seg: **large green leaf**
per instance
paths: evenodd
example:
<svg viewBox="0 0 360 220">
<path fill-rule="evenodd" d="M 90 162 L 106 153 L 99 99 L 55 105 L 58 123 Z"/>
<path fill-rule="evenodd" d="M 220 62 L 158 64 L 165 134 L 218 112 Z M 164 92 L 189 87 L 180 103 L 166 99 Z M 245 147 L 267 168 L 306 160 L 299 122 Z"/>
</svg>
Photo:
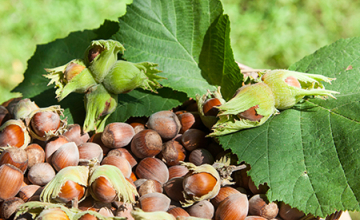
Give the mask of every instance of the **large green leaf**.
<svg viewBox="0 0 360 220">
<path fill-rule="evenodd" d="M 156 0 L 146 1 L 136 0 L 127 9 L 127 14 L 119 19 L 120 30 L 113 38 L 123 43 L 126 49 L 124 57 L 128 60 L 134 62 L 148 61 L 160 64 L 158 68 L 164 71 L 160 74 L 168 79 L 161 82 L 164 86 L 187 93 L 188 97 L 194 97 L 198 94 L 205 94 L 207 89 L 215 90 L 215 86 L 223 86 L 225 92 L 224 96 L 229 99 L 240 85 L 241 86 L 242 78 L 240 71 L 234 60 L 230 45 L 229 32 L 229 21 L 227 16 L 222 15 L 223 10 L 220 0 L 214 0 L 195 1 L 191 0 Z"/>
<path fill-rule="evenodd" d="M 267 194 L 271 201 L 283 201 L 307 213 L 311 213 L 317 216 L 325 216 L 339 210 L 359 210 L 360 192 L 360 145 L 358 141 L 358 132 L 360 128 L 360 77 L 360 37 L 351 39 L 340 40 L 331 45 L 323 48 L 293 65 L 290 69 L 298 71 L 325 75 L 337 79 L 330 85 L 326 85 L 326 89 L 338 91 L 337 99 L 330 99 L 326 100 L 311 98 L 307 99 L 293 108 L 284 111 L 268 120 L 265 124 L 259 127 L 239 132 L 218 138 L 225 149 L 231 149 L 238 157 L 240 161 L 245 161 L 252 166 L 249 174 L 256 184 L 266 183 L 271 187 Z"/>
</svg>

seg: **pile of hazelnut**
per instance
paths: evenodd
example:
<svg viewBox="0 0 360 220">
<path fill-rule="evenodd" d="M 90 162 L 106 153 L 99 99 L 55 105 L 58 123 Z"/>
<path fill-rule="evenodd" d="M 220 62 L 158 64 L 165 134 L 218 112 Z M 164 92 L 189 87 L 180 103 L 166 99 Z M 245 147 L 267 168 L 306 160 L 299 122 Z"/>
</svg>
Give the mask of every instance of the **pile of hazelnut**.
<svg viewBox="0 0 360 220">
<path fill-rule="evenodd" d="M 0 105 L 0 215 L 2 219 L 143 219 L 176 219 L 255 220 L 276 219 L 280 220 L 319 219 L 305 214 L 283 203 L 268 202 L 265 195 L 268 187 L 264 185 L 256 186 L 247 174 L 250 166 L 236 166 L 237 158 L 230 152 L 224 151 L 214 139 L 206 136 L 209 132 L 200 119 L 195 101 L 191 100 L 172 110 L 155 112 L 150 117 L 131 118 L 126 122 L 116 122 L 108 124 L 102 133 L 83 133 L 79 124 L 68 125 L 62 116 L 62 111 L 58 107 L 40 108 L 28 99 L 15 99 Z M 90 164 L 95 161 L 104 170 L 97 171 L 89 171 L 90 178 L 83 183 L 79 180 Z M 128 190 L 128 196 L 119 195 L 118 189 L 129 185 L 136 191 Z M 207 106 L 206 112 L 215 110 Z M 66 172 L 74 177 L 65 177 Z M 113 183 L 120 180 L 120 186 Z M 61 186 L 56 190 L 56 183 Z M 230 173 L 222 172 L 231 169 Z M 110 166 L 114 169 L 104 169 Z"/>
</svg>

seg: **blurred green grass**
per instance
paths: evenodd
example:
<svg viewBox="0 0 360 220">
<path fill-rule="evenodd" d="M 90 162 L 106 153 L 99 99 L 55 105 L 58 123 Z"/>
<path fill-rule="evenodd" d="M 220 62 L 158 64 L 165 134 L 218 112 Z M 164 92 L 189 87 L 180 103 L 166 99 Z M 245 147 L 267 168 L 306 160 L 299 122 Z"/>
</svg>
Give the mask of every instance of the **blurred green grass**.
<svg viewBox="0 0 360 220">
<path fill-rule="evenodd" d="M 360 1 L 354 1 L 346 0 L 342 1 L 332 0 L 259 0 L 255 1 L 247 0 L 223 0 L 225 12 L 229 14 L 231 25 L 231 31 L 232 43 L 236 60 L 254 68 L 285 68 L 307 55 L 312 53 L 318 49 L 335 41 L 341 38 L 360 36 L 360 27 L 357 22 L 360 20 L 360 13 L 358 13 L 360 6 Z"/>
<path fill-rule="evenodd" d="M 225 12 L 229 15 L 231 23 L 231 37 L 235 58 L 239 62 L 254 68 L 285 68 L 307 55 L 311 54 L 321 47 L 329 44 L 341 38 L 360 36 L 360 28 L 357 23 L 360 19 L 358 11 L 360 7 L 360 1 L 316 0 L 230 0 L 222 0 Z M 59 38 L 65 37 L 72 31 L 97 28 L 103 23 L 104 19 L 115 20 L 124 13 L 123 2 L 130 4 L 131 0 L 63 0 L 59 1 L 53 0 L 33 0 L 29 1 L 17 0 L 6 1 L 2 0 L 0 4 L 0 47 L 3 51 L 0 55 L 0 104 L 15 95 L 8 92 L 22 81 L 27 62 L 35 51 L 37 44 L 45 44 Z M 360 220 L 359 213 L 351 213 L 353 220 Z"/>
</svg>

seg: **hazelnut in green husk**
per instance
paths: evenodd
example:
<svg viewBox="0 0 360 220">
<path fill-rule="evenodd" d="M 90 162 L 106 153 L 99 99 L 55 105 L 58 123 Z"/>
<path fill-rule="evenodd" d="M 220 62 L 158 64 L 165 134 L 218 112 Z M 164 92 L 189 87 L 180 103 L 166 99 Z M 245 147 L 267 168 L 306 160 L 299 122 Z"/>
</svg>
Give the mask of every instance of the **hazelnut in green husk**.
<svg viewBox="0 0 360 220">
<path fill-rule="evenodd" d="M 91 168 L 90 173 L 89 182 L 88 180 L 89 186 L 89 192 L 92 197 L 97 201 L 107 203 L 116 201 L 120 201 L 126 203 L 135 203 L 135 198 L 138 194 L 135 186 L 126 179 L 123 174 L 118 167 L 111 165 L 103 165 L 99 166 L 95 166 Z"/>
<path fill-rule="evenodd" d="M 71 61 L 65 65 L 58 67 L 50 69 L 45 69 L 49 74 L 45 75 L 46 78 L 51 79 L 48 85 L 55 83 L 55 87 L 57 88 L 56 92 L 56 98 L 60 101 L 72 92 L 85 93 L 88 89 L 96 84 L 95 80 L 94 80 L 93 76 L 82 60 L 76 59 Z"/>
<path fill-rule="evenodd" d="M 117 56 L 119 52 L 123 53 L 125 49 L 122 44 L 117 41 L 113 40 L 96 40 L 91 42 L 91 45 L 86 49 L 85 54 L 85 64 L 90 70 L 94 78 L 97 83 L 101 83 L 106 75 L 107 75 L 117 60 Z"/>
<path fill-rule="evenodd" d="M 179 201 L 183 207 L 187 207 L 192 205 L 197 202 L 208 199 L 214 198 L 218 193 L 221 187 L 222 180 L 218 172 L 212 165 L 208 164 L 204 164 L 197 166 L 192 163 L 188 162 L 181 162 L 180 164 L 188 168 L 189 172 L 184 176 L 183 183 L 183 194 L 185 202 Z"/>
<path fill-rule="evenodd" d="M 280 110 L 287 109 L 293 107 L 297 103 L 305 96 L 312 96 L 324 98 L 325 97 L 330 97 L 335 98 L 333 94 L 339 93 L 335 91 L 327 90 L 326 91 L 321 81 L 329 83 L 335 78 L 329 78 L 325 76 L 317 74 L 311 74 L 298 72 L 294 71 L 284 70 L 269 70 L 259 74 L 262 75 L 261 79 L 270 87 L 274 95 L 275 101 L 275 107 Z"/>
<path fill-rule="evenodd" d="M 58 105 L 54 105 L 49 107 L 34 109 L 24 120 L 30 134 L 33 139 L 37 139 L 42 141 L 46 141 L 53 137 L 58 136 L 62 134 L 66 131 L 67 123 L 67 118 L 62 119 L 64 110 Z"/>
<path fill-rule="evenodd" d="M 72 200 L 76 203 L 82 201 L 86 196 L 86 188 L 88 185 L 89 171 L 89 167 L 85 166 L 69 166 L 60 170 L 52 180 L 48 183 L 46 185 L 42 191 L 40 197 L 41 202 L 58 203 L 66 203 Z"/>
<path fill-rule="evenodd" d="M 0 155 L 2 151 L 8 147 L 15 147 L 25 149 L 31 141 L 31 138 L 27 129 L 27 127 L 24 122 L 20 119 L 10 119 L 3 123 L 0 127 Z"/>
<path fill-rule="evenodd" d="M 32 202 L 27 202 L 21 205 L 17 208 L 16 213 L 14 219 L 38 219 L 47 220 L 62 219 L 73 220 L 86 219 L 109 220 L 125 220 L 128 218 L 123 217 L 119 217 L 113 216 L 111 217 L 105 216 L 96 211 L 88 210 L 83 211 L 75 207 L 67 207 L 62 204 L 48 203 L 47 202 L 31 201 Z"/>
<path fill-rule="evenodd" d="M 104 128 L 105 123 L 110 114 L 115 111 L 117 104 L 118 94 L 129 92 L 134 89 L 139 87 L 143 89 L 155 92 L 161 85 L 156 81 L 164 78 L 155 74 L 161 72 L 156 69 L 157 64 L 148 62 L 134 63 L 121 60 L 117 60 L 119 52 L 123 53 L 125 49 L 119 42 L 112 40 L 96 40 L 91 42 L 90 46 L 86 49 L 84 60 L 79 59 L 75 59 L 62 66 L 46 70 L 49 74 L 44 76 L 50 80 L 49 85 L 54 83 L 56 88 L 56 98 L 60 101 L 72 92 L 85 93 L 85 103 L 86 115 L 83 127 L 84 132 L 92 131 L 101 132 Z"/>
<path fill-rule="evenodd" d="M 156 74 L 162 71 L 160 71 L 155 68 L 158 64 L 148 62 L 134 63 L 122 60 L 118 60 L 107 75 L 105 77 L 103 81 L 104 87 L 110 92 L 115 94 L 119 94 L 129 92 L 134 89 L 138 87 L 143 89 L 152 91 L 156 91 L 156 89 L 161 87 L 159 83 L 155 80 L 164 79 L 166 78 L 156 75 Z"/>
<path fill-rule="evenodd" d="M 219 119 L 213 127 L 212 126 L 213 132 L 208 136 L 218 136 L 227 134 L 235 132 L 243 129 L 255 127 L 259 126 L 266 122 L 273 114 L 277 113 L 277 109 L 275 107 L 275 99 L 270 87 L 264 83 L 260 82 L 255 84 L 247 85 L 242 86 L 235 94 L 234 97 L 225 103 L 217 107 L 220 111 L 218 115 L 217 115 Z"/>
<path fill-rule="evenodd" d="M 84 132 L 92 131 L 94 130 L 100 132 L 104 130 L 106 120 L 110 115 L 111 113 L 115 111 L 117 104 L 118 95 L 114 94 L 108 92 L 102 84 L 100 84 L 90 88 L 89 90 L 85 95 L 85 102 L 86 116 L 83 127 Z"/>
<path fill-rule="evenodd" d="M 206 94 L 202 96 L 198 95 L 196 97 L 196 101 L 198 109 L 199 114 L 202 122 L 207 128 L 211 129 L 213 125 L 217 122 L 218 118 L 216 117 L 219 111 L 217 107 L 222 104 L 226 102 L 222 97 L 220 90 L 220 87 L 218 87 L 217 90 L 212 92 L 208 90 Z"/>
</svg>

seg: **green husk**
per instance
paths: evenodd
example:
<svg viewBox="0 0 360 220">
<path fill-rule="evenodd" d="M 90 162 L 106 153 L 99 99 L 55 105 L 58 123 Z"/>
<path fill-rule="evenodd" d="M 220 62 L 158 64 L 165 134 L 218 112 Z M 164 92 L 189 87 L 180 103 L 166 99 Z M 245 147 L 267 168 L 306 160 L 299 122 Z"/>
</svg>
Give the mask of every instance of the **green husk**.
<svg viewBox="0 0 360 220">
<path fill-rule="evenodd" d="M 21 99 L 14 107 L 11 113 L 14 117 L 14 119 L 19 119 L 24 120 L 29 117 L 30 114 L 35 110 L 39 109 L 39 108 L 36 104 L 36 103 L 27 98 L 23 99 Z"/>
<path fill-rule="evenodd" d="M 258 83 L 250 85 L 245 85 L 240 88 L 235 96 L 227 102 L 218 107 L 220 111 L 219 116 L 230 115 L 235 115 L 240 113 L 254 106 L 258 105 L 257 113 L 264 116 L 273 114 L 275 111 L 274 102 L 274 98 L 271 90 L 266 84 L 262 83 Z"/>
<path fill-rule="evenodd" d="M 82 186 L 87 187 L 88 186 L 89 168 L 86 166 L 70 166 L 64 168 L 60 170 L 52 180 L 45 186 L 40 195 L 40 200 L 43 202 L 49 202 L 47 203 L 56 202 L 60 202 L 57 198 L 61 190 L 61 188 L 65 183 L 66 181 L 70 180 L 75 182 Z M 83 197 L 79 201 L 79 202 L 85 199 L 87 193 L 85 192 Z"/>
<path fill-rule="evenodd" d="M 271 116 L 278 112 L 275 106 L 275 100 L 271 90 L 265 83 L 259 82 L 259 83 L 248 85 L 243 86 L 238 90 L 236 95 L 231 99 L 227 102 L 218 107 L 220 111 L 218 115 L 218 120 L 212 128 L 213 132 L 208 135 L 210 136 L 219 136 L 235 132 L 241 130 L 245 129 L 259 126 L 266 122 Z M 259 121 L 253 121 L 248 119 L 242 118 L 237 115 L 255 106 L 259 106 L 256 109 L 257 114 L 264 116 Z"/>
<path fill-rule="evenodd" d="M 216 124 L 213 127 L 213 132 L 208 135 L 209 137 L 213 137 L 220 136 L 236 132 L 245 129 L 256 127 L 261 125 L 265 123 L 271 116 L 271 115 L 264 117 L 259 121 L 241 120 L 236 116 L 232 115 L 228 116 L 224 116 L 220 117 Z"/>
<path fill-rule="evenodd" d="M 142 210 L 138 208 L 137 208 L 131 211 L 131 213 L 132 217 L 136 220 L 156 220 L 154 219 L 163 220 L 176 220 L 176 219 L 173 215 L 163 211 L 145 212 Z"/>
<path fill-rule="evenodd" d="M 136 188 L 129 182 L 126 179 L 120 170 L 120 169 L 114 166 L 110 165 L 102 165 L 96 167 L 91 171 L 91 175 L 89 179 L 89 186 L 98 178 L 101 176 L 106 178 L 112 185 L 117 195 L 116 201 L 120 201 L 126 203 L 135 203 L 134 196 L 138 195 Z M 90 189 L 90 194 L 93 195 L 93 193 Z"/>
<path fill-rule="evenodd" d="M 162 71 L 160 71 L 155 68 L 158 64 L 148 62 L 134 63 L 122 60 L 118 60 L 110 71 L 104 79 L 103 84 L 106 89 L 110 92 L 115 94 L 119 94 L 128 92 L 138 87 L 139 87 L 145 90 L 149 90 L 153 92 L 157 92 L 155 91 L 162 86 L 157 82 L 157 80 L 166 78 L 156 75 L 156 74 Z"/>
<path fill-rule="evenodd" d="M 43 76 L 51 80 L 48 85 L 55 83 L 56 93 L 56 98 L 60 101 L 67 97 L 71 92 L 84 93 L 92 86 L 97 85 L 91 73 L 88 68 L 84 69 L 70 80 L 69 82 L 66 78 L 64 74 L 66 69 L 68 65 L 75 63 L 81 65 L 85 67 L 84 61 L 79 59 L 75 59 L 62 66 L 50 69 L 45 69 L 49 74 Z"/>
<path fill-rule="evenodd" d="M 18 206 L 17 211 L 14 218 L 15 219 L 21 215 L 27 213 L 29 213 L 32 217 L 32 219 L 34 219 L 38 217 L 41 213 L 44 210 L 48 209 L 59 208 L 65 212 L 69 218 L 69 219 L 73 219 L 74 214 L 71 210 L 60 204 L 49 203 L 45 202 L 33 201 L 29 201 L 31 202 L 27 202 Z"/>
<path fill-rule="evenodd" d="M 80 93 L 84 93 L 88 91 L 92 86 L 96 85 L 96 83 L 90 72 L 88 68 L 85 68 L 80 74 L 76 75 L 73 79 L 69 81 L 63 89 L 61 93 L 56 97 L 58 100 L 59 101 L 63 100 L 66 97 L 71 93 L 73 92 Z"/>
<path fill-rule="evenodd" d="M 139 87 L 143 89 L 153 91 L 151 92 L 156 92 L 156 89 L 163 87 L 157 81 L 157 80 L 166 79 L 165 77 L 162 77 L 155 74 L 162 72 L 159 70 L 155 68 L 159 65 L 158 64 L 149 62 L 141 62 L 135 64 L 140 70 L 142 73 L 146 75 L 147 79 L 143 81 L 143 82 Z"/>
<path fill-rule="evenodd" d="M 117 55 L 119 52 L 123 53 L 125 49 L 122 44 L 117 41 L 113 40 L 94 40 L 96 41 L 92 41 L 90 46 L 86 49 L 85 54 L 85 58 L 84 58 L 86 66 L 88 67 L 93 75 L 94 78 L 97 83 L 102 83 L 102 82 L 104 78 L 109 72 L 117 60 Z M 89 51 L 93 48 L 99 46 L 103 48 L 103 50 L 95 59 L 90 62 L 88 58 Z"/>
<path fill-rule="evenodd" d="M 114 40 L 94 40 L 86 50 L 84 60 L 80 59 L 74 59 L 65 65 L 45 70 L 49 73 L 43 76 L 51 80 L 47 85 L 55 84 L 56 92 L 55 90 L 57 100 L 61 101 L 72 92 L 85 93 L 85 101 L 86 116 L 83 127 L 84 132 L 94 131 L 97 132 L 102 132 L 105 126 L 105 122 L 110 115 L 116 108 L 119 94 L 128 92 L 139 87 L 140 88 L 154 92 L 162 86 L 157 80 L 166 79 L 156 74 L 162 71 L 156 69 L 157 64 L 149 62 L 133 63 L 121 60 L 117 61 L 119 52 L 123 53 L 125 49 L 122 44 Z"/>
<path fill-rule="evenodd" d="M 206 116 L 203 111 L 203 106 L 205 102 L 209 99 L 213 98 L 217 98 L 223 105 L 226 101 L 223 98 L 220 91 L 220 87 L 218 87 L 217 90 L 212 92 L 208 90 L 206 94 L 202 96 L 198 95 L 196 97 L 196 101 L 200 118 L 202 122 L 207 128 L 211 129 L 212 127 L 217 121 L 218 120 L 216 116 Z"/>
<path fill-rule="evenodd" d="M 294 71 L 284 70 L 268 70 L 260 73 L 262 79 L 271 89 L 274 95 L 275 99 L 275 107 L 280 110 L 288 109 L 292 107 L 302 99 L 306 96 L 313 96 L 323 98 L 330 97 L 335 98 L 332 94 L 338 94 L 338 92 L 329 90 L 325 90 L 324 86 L 321 82 L 332 83 L 330 82 L 336 78 L 330 78 L 322 75 L 316 74 L 303 73 Z M 288 77 L 295 77 L 299 82 L 302 88 L 295 87 L 287 84 L 284 80 Z"/>
<path fill-rule="evenodd" d="M 117 105 L 118 95 L 110 93 L 106 90 L 102 84 L 100 84 L 91 88 L 85 96 L 85 103 L 86 115 L 83 127 L 83 131 L 86 132 L 92 131 L 101 132 L 104 130 L 106 120 L 110 115 L 111 113 L 115 111 Z"/>
</svg>

